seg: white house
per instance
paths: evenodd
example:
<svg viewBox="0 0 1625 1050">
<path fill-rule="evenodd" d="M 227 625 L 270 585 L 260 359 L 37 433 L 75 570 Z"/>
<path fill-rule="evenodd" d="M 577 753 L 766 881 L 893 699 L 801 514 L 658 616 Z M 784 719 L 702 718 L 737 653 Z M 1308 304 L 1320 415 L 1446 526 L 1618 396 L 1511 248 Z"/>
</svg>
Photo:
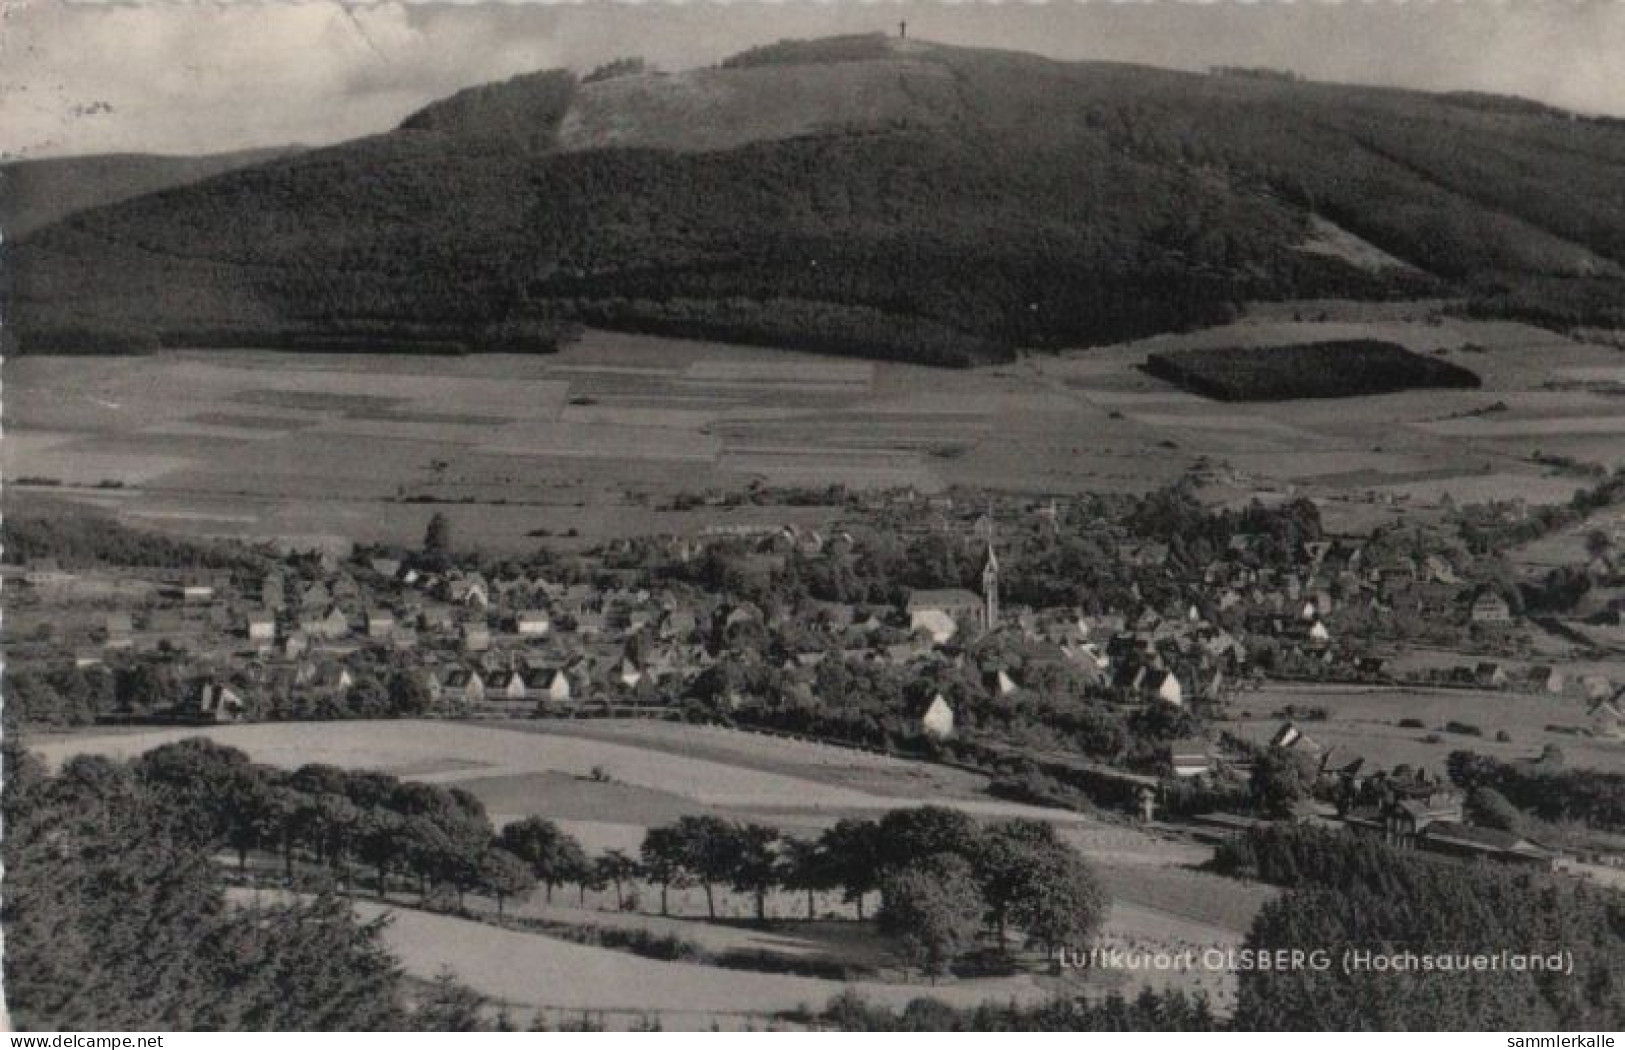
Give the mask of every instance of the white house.
<svg viewBox="0 0 1625 1050">
<path fill-rule="evenodd" d="M 527 688 L 525 680 L 517 670 L 499 670 L 490 673 L 485 682 L 485 698 L 491 700 L 503 700 L 520 701 L 527 698 Z"/>
<path fill-rule="evenodd" d="M 1161 670 L 1153 670 L 1146 676 L 1143 687 L 1149 697 L 1176 706 L 1183 706 L 1183 688 L 1177 677 L 1172 672 Z"/>
<path fill-rule="evenodd" d="M 953 735 L 955 718 L 952 708 L 939 692 L 933 698 L 920 716 L 920 726 L 923 733 L 935 739 L 947 739 Z"/>
<path fill-rule="evenodd" d="M 249 640 L 268 642 L 274 641 L 276 630 L 276 621 L 274 616 L 267 612 L 250 612 L 247 617 L 247 636 Z"/>
<path fill-rule="evenodd" d="M 562 669 L 553 668 L 543 671 L 534 681 L 535 690 L 543 701 L 563 703 L 571 700 L 573 693 L 569 677 Z"/>
<path fill-rule="evenodd" d="M 485 684 L 481 675 L 475 670 L 457 667 L 450 669 L 442 679 L 440 692 L 445 699 L 457 702 L 479 702 L 485 700 Z"/>
<path fill-rule="evenodd" d="M 550 633 L 551 623 L 548 613 L 538 610 L 525 610 L 517 613 L 515 617 L 515 632 L 522 637 L 545 637 Z"/>
<path fill-rule="evenodd" d="M 919 609 L 910 612 L 910 631 L 926 631 L 933 644 L 942 645 L 951 640 L 958 631 L 958 625 L 953 616 L 941 609 Z"/>
</svg>

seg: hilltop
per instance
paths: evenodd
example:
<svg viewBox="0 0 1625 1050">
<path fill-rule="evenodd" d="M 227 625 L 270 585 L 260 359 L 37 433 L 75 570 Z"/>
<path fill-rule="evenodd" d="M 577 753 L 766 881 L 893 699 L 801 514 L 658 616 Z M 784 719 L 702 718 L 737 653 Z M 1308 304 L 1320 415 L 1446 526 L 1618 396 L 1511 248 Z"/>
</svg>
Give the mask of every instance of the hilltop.
<svg viewBox="0 0 1625 1050">
<path fill-rule="evenodd" d="M 959 365 L 1006 358 L 1015 347 L 1089 344 L 1220 322 L 1246 300 L 1458 296 L 1474 310 L 1562 325 L 1625 323 L 1625 126 L 1504 99 L 1321 84 L 1261 75 L 1187 73 L 863 36 L 789 42 L 747 52 L 710 69 L 663 74 L 630 61 L 582 78 L 557 69 L 471 89 L 426 107 L 384 134 L 251 166 L 69 217 L 23 238 L 9 269 L 23 350 L 248 345 L 548 350 L 579 324 Z"/>
</svg>

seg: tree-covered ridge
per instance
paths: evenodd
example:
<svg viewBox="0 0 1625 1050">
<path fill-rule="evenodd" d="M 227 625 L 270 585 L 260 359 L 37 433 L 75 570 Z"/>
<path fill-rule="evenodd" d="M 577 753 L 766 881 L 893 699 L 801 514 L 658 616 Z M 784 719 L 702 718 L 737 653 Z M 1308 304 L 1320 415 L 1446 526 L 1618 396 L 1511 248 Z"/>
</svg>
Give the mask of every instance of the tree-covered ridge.
<svg viewBox="0 0 1625 1050">
<path fill-rule="evenodd" d="M 1242 972 L 1235 1026 L 1243 1030 L 1446 1030 L 1617 1029 L 1625 1020 L 1625 987 L 1616 965 L 1625 946 L 1625 897 L 1613 891 L 1546 874 L 1480 862 L 1473 866 L 1396 850 L 1375 839 L 1313 828 L 1277 826 L 1234 845 L 1219 858 L 1223 867 L 1293 888 L 1264 908 L 1246 940 L 1246 949 L 1322 951 L 1330 964 Z M 1385 956 L 1501 958 L 1503 954 L 1563 956 L 1563 967 L 1405 968 L 1343 968 L 1348 951 Z"/>
<path fill-rule="evenodd" d="M 1013 347 L 1101 342 L 1223 320 L 1240 300 L 1460 292 L 1485 311 L 1527 315 L 1536 305 L 1568 324 L 1611 319 L 1625 300 L 1625 208 L 1616 192 L 1625 128 L 1536 109 L 1472 106 L 1418 93 L 1049 60 L 1000 52 L 915 45 L 858 64 L 894 69 L 900 84 L 953 84 L 952 98 L 916 114 L 907 91 L 889 92 L 860 125 L 791 132 L 768 120 L 744 146 L 683 152 L 681 129 L 661 128 L 663 148 L 560 152 L 554 134 L 579 92 L 567 74 L 538 74 L 462 93 L 422 111 L 399 130 L 69 218 L 20 244 L 10 266 L 21 347 L 282 344 L 339 336 L 356 345 L 550 349 L 575 321 L 955 365 L 1001 357 Z M 778 75 L 817 95 L 842 89 L 828 57 L 703 72 L 728 107 L 771 96 Z M 1337 258 L 1303 252 L 1311 213 L 1329 219 L 1416 268 L 1366 270 Z M 710 140 L 703 94 L 693 117 L 696 143 Z M 632 74 L 644 93 L 664 90 L 658 74 Z M 830 41 L 787 47 L 819 57 Z M 728 90 L 730 78 L 750 78 L 750 92 Z M 1539 284 L 1539 304 L 1520 293 Z"/>
<path fill-rule="evenodd" d="M 227 171 L 254 165 L 297 152 L 295 147 L 247 150 L 198 156 L 171 156 L 148 154 L 114 154 L 18 160 L 0 164 L 0 230 L 10 242 L 72 214 L 197 181 Z"/>
</svg>

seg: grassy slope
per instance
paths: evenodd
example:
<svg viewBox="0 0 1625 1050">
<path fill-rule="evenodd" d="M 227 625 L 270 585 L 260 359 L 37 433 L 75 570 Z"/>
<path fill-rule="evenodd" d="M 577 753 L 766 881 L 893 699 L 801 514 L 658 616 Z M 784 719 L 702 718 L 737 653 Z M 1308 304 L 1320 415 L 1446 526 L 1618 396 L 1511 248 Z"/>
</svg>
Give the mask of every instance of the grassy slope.
<svg viewBox="0 0 1625 1050">
<path fill-rule="evenodd" d="M 574 318 L 614 326 L 951 364 L 999 357 L 1009 345 L 1099 342 L 1217 320 L 1239 299 L 1399 295 L 1439 287 L 1411 273 L 1372 274 L 1335 258 L 1301 252 L 1310 209 L 1453 288 L 1543 286 L 1549 300 L 1583 283 L 1593 311 L 1624 300 L 1625 208 L 1618 181 L 1625 131 L 1613 124 L 1398 91 L 1217 77 L 916 44 L 861 61 L 763 63 L 674 77 L 632 76 L 576 88 L 566 77 L 540 75 L 466 92 L 424 111 L 393 132 L 76 216 L 23 242 L 12 264 L 24 347 L 71 324 L 145 329 L 171 343 L 268 342 L 287 332 L 370 331 L 462 340 L 492 325 Z"/>
</svg>

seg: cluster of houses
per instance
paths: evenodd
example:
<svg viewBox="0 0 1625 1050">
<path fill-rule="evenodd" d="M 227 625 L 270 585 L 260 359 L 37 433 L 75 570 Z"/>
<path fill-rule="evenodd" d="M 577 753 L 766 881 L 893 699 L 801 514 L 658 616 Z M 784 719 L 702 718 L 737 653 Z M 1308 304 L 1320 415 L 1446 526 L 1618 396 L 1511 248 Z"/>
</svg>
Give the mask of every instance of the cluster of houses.
<svg viewBox="0 0 1625 1050">
<path fill-rule="evenodd" d="M 1001 602 L 1001 568 L 991 514 L 982 514 L 964 539 L 983 556 L 979 589 L 915 589 L 901 608 L 807 602 L 797 615 L 818 621 L 810 632 L 782 622 L 787 614 L 682 586 L 652 587 L 633 545 L 687 562 L 716 542 L 749 548 L 742 568 L 770 572 L 791 556 L 842 558 L 871 523 L 821 531 L 783 526 L 718 526 L 698 536 L 620 542 L 603 548 L 590 568 L 592 583 L 560 581 L 532 571 L 426 570 L 421 562 L 385 557 L 341 561 L 331 554 L 292 555 L 254 580 L 212 571 L 161 573 L 156 581 L 128 572 L 76 574 L 44 562 L 10 570 L 43 594 L 75 586 L 140 601 L 113 600 L 117 608 L 142 607 L 141 624 L 117 609 L 107 616 L 102 653 L 80 651 L 79 663 L 96 662 L 106 652 L 147 648 L 181 625 L 192 634 L 188 650 L 214 666 L 213 681 L 245 680 L 316 692 L 347 688 L 350 658 L 365 649 L 417 668 L 433 701 L 473 712 L 539 705 L 669 703 L 726 650 L 733 631 L 751 626 L 791 639 L 781 670 L 788 689 L 810 690 L 815 668 L 830 654 L 907 669 L 927 660 L 961 659 L 969 643 L 996 631 L 1017 636 L 1116 699 L 1175 705 L 1222 701 L 1259 672 L 1249 654 L 1262 643 L 1367 680 L 1383 678 L 1383 659 L 1338 636 L 1344 614 L 1412 612 L 1465 625 L 1505 628 L 1516 619 L 1502 595 L 1464 582 L 1462 570 L 1441 554 L 1406 555 L 1348 539 L 1305 542 L 1286 550 L 1270 535 L 1240 533 L 1202 567 L 1175 569 L 1169 545 L 1137 538 L 1115 522 L 1093 522 L 1122 567 L 1147 575 L 1179 575 L 1176 599 L 1084 615 L 1076 609 L 1011 607 Z M 1513 668 L 1484 660 L 1448 674 L 1442 683 L 1559 693 L 1574 687 L 1556 667 Z M 915 714 L 925 734 L 951 735 L 955 713 L 946 698 Z M 1611 685 L 1585 687 L 1599 725 L 1619 718 Z M 982 668 L 995 697 L 1025 688 L 1017 667 Z M 940 515 L 886 524 L 893 531 L 964 528 Z M 1036 533 L 1054 532 L 1061 513 L 1053 502 L 1035 511 Z M 239 709 L 234 704 L 211 704 L 219 718 Z"/>
<path fill-rule="evenodd" d="M 1314 774 L 1315 797 L 1302 800 L 1293 807 L 1292 821 L 1342 828 L 1375 837 L 1395 848 L 1428 852 L 1465 860 L 1484 860 L 1551 870 L 1558 865 L 1562 853 L 1509 831 L 1472 824 L 1465 817 L 1466 794 L 1423 769 L 1401 766 L 1388 770 L 1373 769 L 1363 758 L 1338 753 L 1336 747 L 1324 747 L 1298 725 L 1287 721 L 1274 734 L 1268 746 L 1301 756 Z M 1241 814 L 1217 812 L 1198 815 L 1190 821 L 1195 836 L 1215 841 L 1239 836 L 1273 821 Z"/>
</svg>

